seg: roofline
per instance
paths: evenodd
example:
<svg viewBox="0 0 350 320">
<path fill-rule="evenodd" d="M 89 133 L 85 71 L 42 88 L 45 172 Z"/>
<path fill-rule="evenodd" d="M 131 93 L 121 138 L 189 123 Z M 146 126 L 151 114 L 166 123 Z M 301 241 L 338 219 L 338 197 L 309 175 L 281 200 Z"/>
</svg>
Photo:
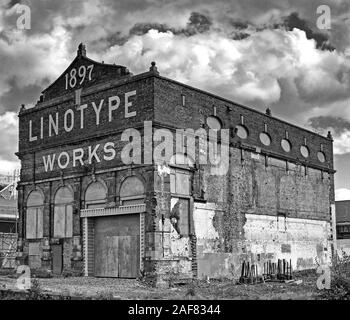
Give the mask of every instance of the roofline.
<svg viewBox="0 0 350 320">
<path fill-rule="evenodd" d="M 276 117 L 267 115 L 263 112 L 247 106 L 217 95 L 215 94 L 202 89 L 197 88 L 192 86 L 163 76 L 158 75 L 154 75 L 159 78 L 188 88 L 213 97 L 229 103 L 234 104 L 238 106 L 254 112 L 264 116 L 267 118 L 271 118 L 277 121 L 279 121 L 286 124 L 302 130 L 304 131 L 325 139 L 329 141 L 333 142 L 333 140 L 328 138 L 328 137 L 322 135 L 314 132 L 310 130 L 284 120 Z"/>
<path fill-rule="evenodd" d="M 310 130 L 287 121 L 276 117 L 271 115 L 267 115 L 263 112 L 248 106 L 241 104 L 205 90 L 197 88 L 187 84 L 162 76 L 157 73 L 151 72 L 143 72 L 145 73 L 135 74 L 130 73 L 130 78 L 125 81 L 125 83 L 131 82 L 134 80 L 140 80 L 138 79 L 133 79 L 142 76 L 142 78 L 155 77 L 166 81 L 171 82 L 176 84 L 212 97 L 223 101 L 240 107 L 256 113 L 269 119 L 273 119 L 280 122 L 288 125 L 318 137 L 320 137 L 332 143 L 333 143 L 333 140 L 328 138 L 328 137 L 317 133 Z M 100 63 L 93 60 L 85 56 L 83 57 L 90 61 L 101 65 L 113 67 L 122 67 L 128 69 L 127 67 L 118 65 Z M 78 57 L 78 55 L 72 62 L 53 83 L 41 92 L 43 93 L 49 89 L 53 84 L 57 82 L 61 75 L 65 73 Z M 27 110 L 34 109 L 35 108 L 31 108 Z"/>
</svg>

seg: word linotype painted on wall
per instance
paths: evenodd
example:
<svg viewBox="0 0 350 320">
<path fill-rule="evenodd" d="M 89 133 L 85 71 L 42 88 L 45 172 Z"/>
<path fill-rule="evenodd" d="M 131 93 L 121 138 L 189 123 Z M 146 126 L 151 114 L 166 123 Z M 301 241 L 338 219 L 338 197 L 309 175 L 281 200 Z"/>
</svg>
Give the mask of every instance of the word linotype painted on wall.
<svg viewBox="0 0 350 320">
<path fill-rule="evenodd" d="M 120 141 L 126 143 L 120 153 L 120 159 L 123 164 L 152 164 L 152 160 L 161 164 L 170 162 L 174 153 L 173 144 L 176 140 L 176 150 L 179 154 L 184 152 L 184 136 L 188 136 L 186 140 L 188 152 L 193 160 L 195 159 L 195 136 L 199 137 L 202 152 L 198 163 L 205 164 L 210 163 L 215 166 L 219 165 L 219 169 L 214 170 L 213 174 L 222 174 L 227 171 L 228 157 L 228 140 L 229 132 L 225 129 L 221 129 L 221 143 L 219 148 L 216 130 L 209 130 L 209 137 L 204 129 L 192 130 L 194 129 L 177 129 L 175 138 L 168 129 L 158 129 L 152 132 L 152 122 L 144 120 L 144 144 L 142 144 L 141 132 L 132 128 L 125 129 L 120 136 Z M 116 112 L 122 104 L 120 95 L 113 95 L 97 102 L 93 101 L 87 104 L 80 104 L 65 111 L 58 111 L 50 113 L 37 119 L 40 123 L 35 123 L 33 119 L 29 119 L 29 141 L 32 142 L 56 136 L 76 130 L 90 129 L 91 117 L 96 127 L 107 123 L 100 119 L 105 119 L 110 124 L 116 117 Z M 91 145 L 83 145 L 74 149 L 43 155 L 41 158 L 45 172 L 72 167 L 83 166 L 104 161 L 113 161 L 117 155 L 117 146 L 121 146 L 119 142 L 110 140 Z M 136 90 L 124 93 L 124 118 L 135 117 L 137 113 L 133 102 L 136 97 Z M 153 149 L 152 142 L 161 142 Z"/>
<path fill-rule="evenodd" d="M 29 134 L 28 138 L 31 143 L 38 140 L 60 135 L 63 132 L 71 132 L 78 124 L 78 128 L 82 129 L 86 128 L 85 119 L 85 115 L 89 109 L 92 109 L 95 116 L 97 126 L 100 126 L 100 119 L 102 118 L 102 114 L 105 113 L 109 122 L 113 122 L 114 112 L 121 106 L 121 100 L 118 95 L 114 95 L 96 102 L 94 101 L 88 104 L 82 104 L 75 108 L 71 108 L 62 113 L 58 111 L 48 115 L 47 117 L 42 116 L 37 120 L 41 122 L 39 126 L 35 126 L 37 130 L 34 130 L 34 120 L 29 120 L 28 124 L 29 126 Z M 136 116 L 136 111 L 132 111 L 133 104 L 130 97 L 136 96 L 136 90 L 125 92 L 124 101 L 124 117 L 128 118 Z"/>
</svg>

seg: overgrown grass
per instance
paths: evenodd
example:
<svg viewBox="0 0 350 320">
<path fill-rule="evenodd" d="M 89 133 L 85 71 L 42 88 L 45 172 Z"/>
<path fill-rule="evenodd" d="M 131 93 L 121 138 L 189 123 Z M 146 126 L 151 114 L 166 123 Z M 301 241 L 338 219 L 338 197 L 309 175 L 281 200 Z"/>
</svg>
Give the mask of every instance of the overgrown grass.
<svg viewBox="0 0 350 320">
<path fill-rule="evenodd" d="M 326 299 L 335 300 L 350 300 L 350 256 L 343 252 L 342 257 L 335 257 L 332 262 L 331 271 L 331 287 L 329 290 L 325 290 L 323 294 L 322 293 L 322 298 Z"/>
<path fill-rule="evenodd" d="M 114 300 L 114 297 L 113 292 L 109 291 L 105 291 L 101 292 L 98 292 L 95 299 L 98 300 Z"/>
</svg>

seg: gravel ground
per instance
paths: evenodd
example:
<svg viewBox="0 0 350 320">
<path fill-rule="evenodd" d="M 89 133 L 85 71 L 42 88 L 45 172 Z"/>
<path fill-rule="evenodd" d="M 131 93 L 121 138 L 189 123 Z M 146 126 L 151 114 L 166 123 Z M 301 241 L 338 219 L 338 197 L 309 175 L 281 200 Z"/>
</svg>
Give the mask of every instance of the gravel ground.
<svg viewBox="0 0 350 320">
<path fill-rule="evenodd" d="M 317 274 L 300 275 L 296 278 L 303 280 L 302 285 L 271 282 L 270 283 L 250 285 L 237 285 L 228 280 L 217 281 L 213 280 L 208 283 L 204 281 L 199 281 L 166 289 L 160 289 L 151 287 L 140 281 L 133 279 L 99 278 L 87 277 L 52 278 L 38 279 L 41 289 L 46 292 L 60 293 L 66 295 L 89 297 L 108 297 L 112 296 L 122 299 L 224 299 L 247 300 L 296 299 L 303 300 L 318 299 L 320 293 L 316 287 Z M 16 279 L 6 276 L 0 276 L 0 288 L 15 288 Z"/>
</svg>

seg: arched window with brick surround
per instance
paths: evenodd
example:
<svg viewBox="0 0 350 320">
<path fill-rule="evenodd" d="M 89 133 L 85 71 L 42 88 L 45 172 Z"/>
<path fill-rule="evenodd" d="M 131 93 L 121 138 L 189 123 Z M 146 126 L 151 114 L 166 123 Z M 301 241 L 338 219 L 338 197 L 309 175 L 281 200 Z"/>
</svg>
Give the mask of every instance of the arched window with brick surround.
<svg viewBox="0 0 350 320">
<path fill-rule="evenodd" d="M 44 200 L 42 195 L 39 191 L 35 190 L 29 194 L 27 201 L 26 218 L 26 239 L 39 239 L 43 237 L 43 214 Z"/>
<path fill-rule="evenodd" d="M 92 183 L 91 183 L 86 190 L 85 195 L 85 208 L 89 209 L 94 208 L 104 208 L 107 198 L 107 192 L 106 188 L 101 182 L 97 181 Z"/>
<path fill-rule="evenodd" d="M 56 193 L 54 201 L 54 238 L 68 238 L 72 237 L 73 233 L 73 193 L 68 187 L 64 186 L 59 188 Z"/>
<path fill-rule="evenodd" d="M 120 201 L 121 205 L 130 205 L 144 203 L 145 194 L 145 190 L 143 182 L 136 176 L 130 176 L 125 179 L 122 183 L 121 187 L 120 188 Z"/>
</svg>

